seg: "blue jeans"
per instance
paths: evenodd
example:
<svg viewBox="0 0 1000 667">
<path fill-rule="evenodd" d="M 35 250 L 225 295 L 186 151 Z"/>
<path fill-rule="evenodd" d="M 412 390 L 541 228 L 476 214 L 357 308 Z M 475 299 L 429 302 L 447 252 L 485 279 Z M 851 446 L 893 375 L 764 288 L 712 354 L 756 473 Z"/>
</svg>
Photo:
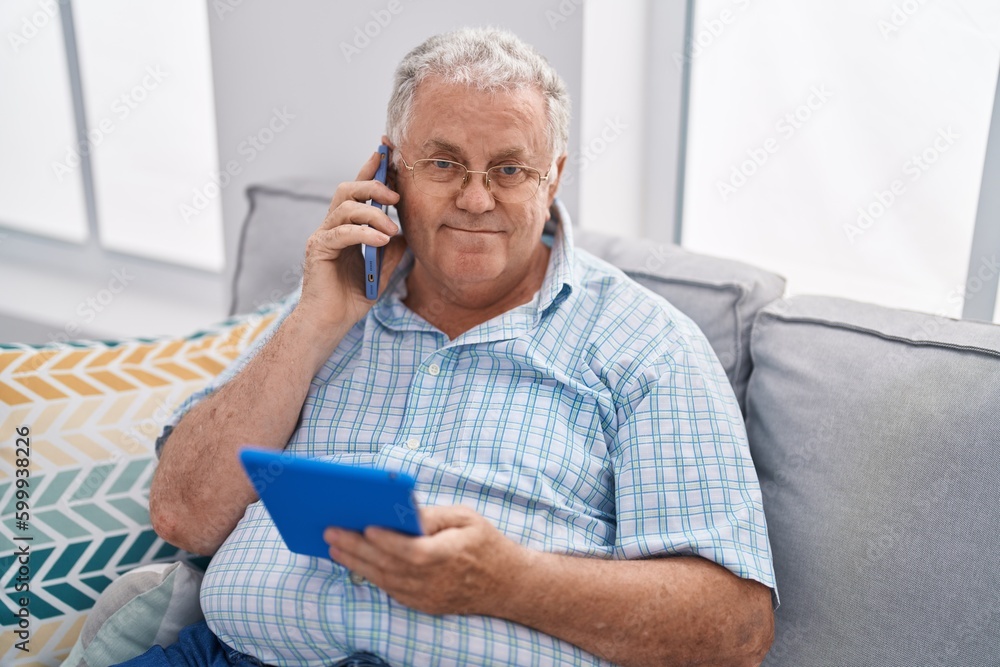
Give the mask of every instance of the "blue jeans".
<svg viewBox="0 0 1000 667">
<path fill-rule="evenodd" d="M 240 652 L 223 643 L 208 627 L 204 620 L 181 629 L 177 642 L 167 647 L 155 646 L 140 656 L 119 664 L 126 667 L 159 667 L 173 665 L 181 665 L 187 667 L 266 667 L 263 662 L 254 657 Z M 359 652 L 331 664 L 331 667 L 390 667 L 390 665 L 374 654 L 366 652 Z"/>
</svg>

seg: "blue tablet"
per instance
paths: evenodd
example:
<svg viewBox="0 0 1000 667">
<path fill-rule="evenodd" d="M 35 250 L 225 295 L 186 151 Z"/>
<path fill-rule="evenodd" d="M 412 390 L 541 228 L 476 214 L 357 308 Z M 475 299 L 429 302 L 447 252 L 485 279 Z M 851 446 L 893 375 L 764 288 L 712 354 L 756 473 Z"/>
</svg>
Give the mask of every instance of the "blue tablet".
<svg viewBox="0 0 1000 667">
<path fill-rule="evenodd" d="M 412 535 L 421 535 L 413 492 L 414 480 L 408 475 L 281 454 L 277 451 L 243 448 L 240 452 L 240 459 L 251 481 L 265 505 L 286 545 L 292 552 L 329 559 L 329 547 L 323 539 L 325 528 L 333 526 L 360 532 L 369 526 L 377 526 Z"/>
</svg>

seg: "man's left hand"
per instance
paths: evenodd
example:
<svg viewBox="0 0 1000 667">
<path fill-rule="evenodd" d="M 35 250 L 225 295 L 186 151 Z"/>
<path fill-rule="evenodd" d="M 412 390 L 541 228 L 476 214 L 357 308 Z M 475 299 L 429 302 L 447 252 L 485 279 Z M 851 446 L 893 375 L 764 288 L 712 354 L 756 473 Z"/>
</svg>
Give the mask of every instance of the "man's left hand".
<svg viewBox="0 0 1000 667">
<path fill-rule="evenodd" d="M 493 614 L 529 555 L 528 549 L 510 540 L 478 513 L 467 507 L 457 505 L 421 508 L 420 521 L 425 535 L 416 537 L 386 529 L 370 527 L 361 533 L 330 527 L 323 534 L 329 546 L 332 559 L 367 579 L 404 605 L 431 614 Z"/>
</svg>

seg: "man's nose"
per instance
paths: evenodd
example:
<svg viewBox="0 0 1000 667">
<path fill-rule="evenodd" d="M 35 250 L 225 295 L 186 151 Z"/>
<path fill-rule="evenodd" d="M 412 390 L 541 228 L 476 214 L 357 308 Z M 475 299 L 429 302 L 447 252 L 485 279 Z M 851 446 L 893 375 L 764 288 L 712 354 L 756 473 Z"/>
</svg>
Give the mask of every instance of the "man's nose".
<svg viewBox="0 0 1000 667">
<path fill-rule="evenodd" d="M 486 183 L 486 174 L 478 173 L 469 173 L 465 185 L 459 192 L 456 203 L 459 208 L 473 213 L 482 213 L 491 210 L 495 207 L 495 200 L 487 188 Z"/>
</svg>

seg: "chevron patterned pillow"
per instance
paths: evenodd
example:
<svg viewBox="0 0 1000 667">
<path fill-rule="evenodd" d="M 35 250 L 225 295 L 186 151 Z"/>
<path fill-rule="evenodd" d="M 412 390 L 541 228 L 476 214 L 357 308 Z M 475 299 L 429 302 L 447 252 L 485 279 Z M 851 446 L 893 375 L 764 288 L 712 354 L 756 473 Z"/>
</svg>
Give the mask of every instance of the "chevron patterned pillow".
<svg viewBox="0 0 1000 667">
<path fill-rule="evenodd" d="M 105 587 L 122 572 L 147 563 L 184 560 L 203 567 L 207 562 L 162 541 L 151 528 L 148 512 L 148 489 L 155 462 L 153 443 L 173 411 L 186 397 L 204 386 L 264 332 L 277 315 L 273 305 L 183 338 L 66 343 L 38 347 L 0 344 L 0 584 L 4 592 L 0 615 L 0 665 L 59 665 L 79 635 L 88 610 Z"/>
</svg>

